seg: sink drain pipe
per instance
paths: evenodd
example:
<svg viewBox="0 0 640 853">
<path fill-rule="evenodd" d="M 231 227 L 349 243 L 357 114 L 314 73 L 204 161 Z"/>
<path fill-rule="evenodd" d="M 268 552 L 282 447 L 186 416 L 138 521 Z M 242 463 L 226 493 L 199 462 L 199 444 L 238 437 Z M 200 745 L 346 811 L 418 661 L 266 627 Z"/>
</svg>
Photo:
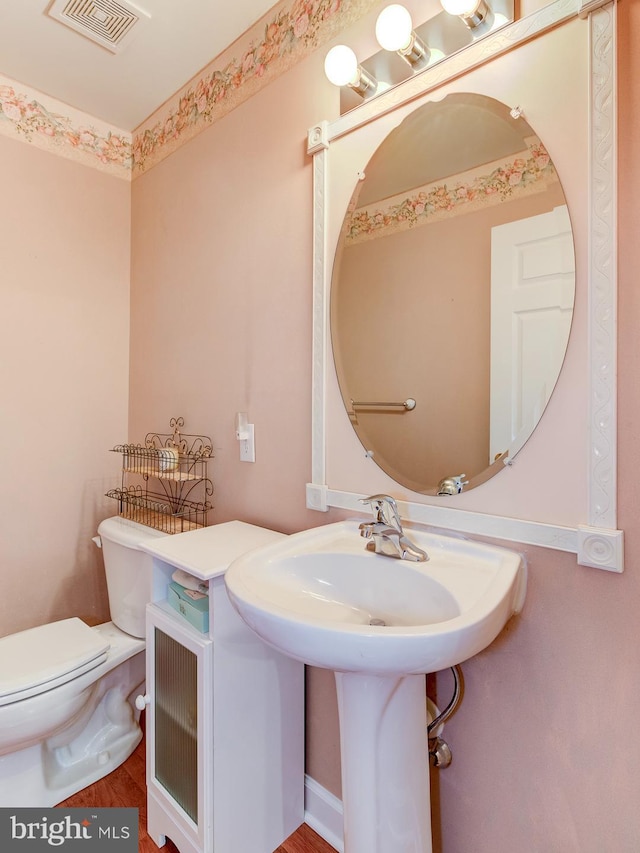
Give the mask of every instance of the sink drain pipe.
<svg viewBox="0 0 640 853">
<path fill-rule="evenodd" d="M 452 754 L 449 746 L 439 735 L 446 721 L 455 711 L 461 699 L 461 692 L 462 672 L 459 664 L 449 668 L 453 676 L 454 686 L 452 697 L 445 709 L 441 712 L 428 724 L 427 729 L 429 759 L 432 766 L 442 769 L 449 766 L 452 760 Z M 427 701 L 437 713 L 437 707 L 429 700 Z"/>
</svg>

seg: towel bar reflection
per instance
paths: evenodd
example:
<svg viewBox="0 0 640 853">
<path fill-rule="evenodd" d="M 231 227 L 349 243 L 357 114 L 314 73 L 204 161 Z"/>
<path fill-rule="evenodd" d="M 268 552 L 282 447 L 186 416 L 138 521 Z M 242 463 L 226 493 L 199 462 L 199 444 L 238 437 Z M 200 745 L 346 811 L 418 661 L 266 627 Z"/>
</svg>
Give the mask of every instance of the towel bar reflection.
<svg viewBox="0 0 640 853">
<path fill-rule="evenodd" d="M 416 400 L 412 398 L 408 398 L 404 401 L 400 402 L 387 402 L 365 401 L 357 401 L 351 400 L 351 404 L 352 408 L 402 408 L 409 412 L 416 408 Z"/>
</svg>

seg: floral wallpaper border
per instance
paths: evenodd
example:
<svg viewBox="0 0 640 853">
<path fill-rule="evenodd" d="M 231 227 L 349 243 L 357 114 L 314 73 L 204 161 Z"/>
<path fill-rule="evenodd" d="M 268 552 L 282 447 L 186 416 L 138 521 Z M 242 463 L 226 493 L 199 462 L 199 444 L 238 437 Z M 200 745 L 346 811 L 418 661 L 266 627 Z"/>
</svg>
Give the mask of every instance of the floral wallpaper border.
<svg viewBox="0 0 640 853">
<path fill-rule="evenodd" d="M 109 125 L 10 79 L 0 75 L 0 133 L 96 168 L 127 180 L 131 180 L 132 160 L 132 135 Z"/>
<path fill-rule="evenodd" d="M 283 73 L 373 8 L 378 0 L 283 0 L 153 114 L 133 132 L 123 131 L 10 79 L 0 75 L 0 133 L 100 169 L 121 178 L 131 180 L 151 168 Z"/>
<path fill-rule="evenodd" d="M 349 245 L 373 239 L 461 214 L 473 212 L 481 207 L 513 199 L 529 193 L 544 191 L 552 181 L 558 181 L 557 173 L 543 144 L 537 139 L 528 143 L 526 151 L 499 164 L 492 164 L 491 171 L 481 174 L 469 173 L 457 176 L 449 183 L 436 183 L 417 189 L 409 196 L 402 196 L 388 199 L 385 206 L 378 204 L 354 209 L 344 227 L 345 242 Z"/>
<path fill-rule="evenodd" d="M 380 0 L 293 0 L 286 0 L 275 6 L 240 39 L 233 44 L 176 95 L 169 104 L 162 107 L 133 132 L 133 177 L 155 165 L 183 144 L 252 96 L 256 92 L 373 8 Z"/>
</svg>

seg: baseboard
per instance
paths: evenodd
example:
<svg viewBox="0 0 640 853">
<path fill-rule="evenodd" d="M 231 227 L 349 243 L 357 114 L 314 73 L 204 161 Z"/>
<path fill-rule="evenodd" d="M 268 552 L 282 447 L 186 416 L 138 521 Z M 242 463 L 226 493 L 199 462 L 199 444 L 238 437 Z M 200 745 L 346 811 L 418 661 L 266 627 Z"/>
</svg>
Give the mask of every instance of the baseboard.
<svg viewBox="0 0 640 853">
<path fill-rule="evenodd" d="M 305 773 L 305 822 L 339 853 L 344 853 L 343 828 L 343 809 L 341 800 L 327 790 L 311 777 Z"/>
</svg>

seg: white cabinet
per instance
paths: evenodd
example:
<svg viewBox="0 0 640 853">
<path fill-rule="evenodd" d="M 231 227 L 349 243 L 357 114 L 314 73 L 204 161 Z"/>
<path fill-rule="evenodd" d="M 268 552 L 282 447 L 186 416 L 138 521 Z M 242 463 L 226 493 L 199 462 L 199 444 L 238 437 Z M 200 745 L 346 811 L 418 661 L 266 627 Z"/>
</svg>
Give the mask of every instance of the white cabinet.
<svg viewBox="0 0 640 853">
<path fill-rule="evenodd" d="M 272 853 L 304 820 L 304 697 L 303 666 L 266 646 L 244 623 L 228 600 L 223 573 L 235 556 L 282 535 L 237 521 L 154 540 L 146 548 L 153 560 L 152 603 L 147 606 L 147 818 L 149 836 L 161 847 L 169 836 L 182 853 Z M 201 633 L 166 602 L 166 590 L 176 567 L 209 585 L 209 632 Z"/>
</svg>

